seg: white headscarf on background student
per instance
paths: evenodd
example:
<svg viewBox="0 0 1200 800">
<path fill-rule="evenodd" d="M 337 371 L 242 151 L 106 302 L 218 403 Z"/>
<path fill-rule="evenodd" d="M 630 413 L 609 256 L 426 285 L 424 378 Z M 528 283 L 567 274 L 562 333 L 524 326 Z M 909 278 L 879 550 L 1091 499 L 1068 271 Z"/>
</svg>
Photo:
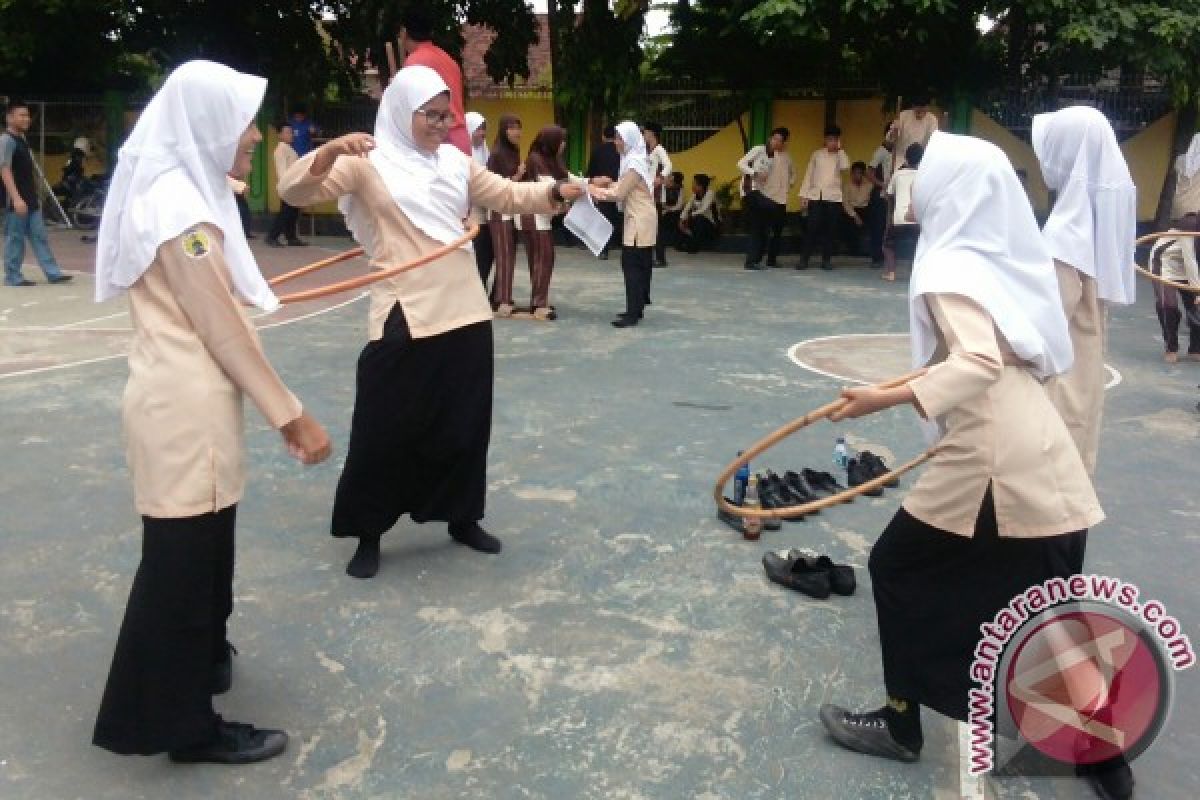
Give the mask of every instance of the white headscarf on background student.
<svg viewBox="0 0 1200 800">
<path fill-rule="evenodd" d="M 1196 177 L 1200 172 L 1200 133 L 1195 133 L 1187 150 L 1182 157 L 1182 174 L 1189 179 Z"/>
<path fill-rule="evenodd" d="M 1127 305 L 1134 302 L 1136 294 L 1134 259 L 1137 216 L 1136 189 L 1110 123 L 1100 111 L 1087 106 L 1073 106 L 1055 112 L 1035 115 L 1032 127 L 1032 141 L 1047 187 L 1057 192 L 1055 203 L 1042 233 L 1052 256 L 1096 280 L 1098 297 L 1108 303 Z"/>
<path fill-rule="evenodd" d="M 468 136 L 472 138 L 472 154 L 474 161 L 482 166 L 486 166 L 490 154 L 486 141 L 476 145 L 473 139 L 475 133 L 486 121 L 483 115 L 477 112 L 472 111 L 465 114 L 465 120 Z"/>
<path fill-rule="evenodd" d="M 384 92 L 377 114 L 374 136 L 376 147 L 368 156 L 398 207 L 417 228 L 438 242 L 449 244 L 464 235 L 463 221 L 468 212 L 468 183 L 470 159 L 455 146 L 443 142 L 435 152 L 422 151 L 413 139 L 412 118 L 415 111 L 438 95 L 449 91 L 447 85 L 431 68 L 411 65 L 400 70 Z M 369 212 L 354 195 L 345 195 L 339 201 L 339 208 L 344 213 L 348 227 L 358 242 L 372 255 L 374 223 Z M 462 249 L 472 250 L 469 241 Z"/>
<path fill-rule="evenodd" d="M 996 145 L 971 137 L 937 132 L 932 135 L 919 168 L 913 191 L 913 207 L 921 232 L 910 281 L 910 327 L 914 367 L 927 366 L 937 347 L 936 328 L 922 294 L 953 294 L 967 297 L 986 310 L 1015 353 L 1030 364 L 1040 379 L 1067 371 L 1073 362 L 1073 353 L 1052 260 L 1043 242 L 1026 195 L 1006 155 Z"/>
<path fill-rule="evenodd" d="M 624 149 L 621 157 L 618 177 L 622 177 L 627 171 L 632 170 L 638 173 L 646 183 L 647 187 L 653 192 L 653 178 L 651 174 L 648 154 L 644 138 L 639 127 L 635 122 L 626 120 L 616 126 L 617 133 L 623 143 Z"/>
<path fill-rule="evenodd" d="M 227 175 L 236 160 L 238 143 L 260 108 L 267 82 L 261 77 L 244 74 L 214 62 L 199 60 L 185 63 L 174 70 L 140 116 L 120 152 L 105 203 L 98 234 L 95 300 L 106 301 L 134 285 L 154 261 L 159 247 L 194 226 L 205 222 L 215 225 L 223 233 L 223 251 L 235 292 L 244 300 L 269 311 L 280 305 L 263 277 L 249 247 Z"/>
</svg>

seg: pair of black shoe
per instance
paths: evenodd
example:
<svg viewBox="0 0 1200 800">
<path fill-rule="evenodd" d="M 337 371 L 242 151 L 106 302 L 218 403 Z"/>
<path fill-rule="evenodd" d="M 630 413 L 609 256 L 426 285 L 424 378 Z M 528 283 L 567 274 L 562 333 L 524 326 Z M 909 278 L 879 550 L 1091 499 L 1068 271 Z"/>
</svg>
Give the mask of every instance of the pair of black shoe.
<svg viewBox="0 0 1200 800">
<path fill-rule="evenodd" d="M 850 458 L 846 467 L 849 487 L 856 487 L 887 474 L 890 470 L 880 457 L 869 451 L 861 451 L 857 457 Z M 895 488 L 899 483 L 898 478 L 893 478 L 882 485 L 865 492 L 867 496 L 878 497 L 883 495 L 885 486 L 889 488 Z"/>
<path fill-rule="evenodd" d="M 717 519 L 727 525 L 744 536 L 746 533 L 744 522 L 744 518 L 736 514 L 718 508 L 717 513 Z M 768 531 L 779 531 L 782 527 L 782 522 L 778 519 L 762 519 L 762 529 Z M 734 501 L 725 496 L 725 500 L 732 505 L 737 505 Z"/>
<path fill-rule="evenodd" d="M 762 507 L 769 509 L 784 508 L 809 503 L 845 490 L 830 473 L 805 468 L 801 472 L 787 471 L 782 477 L 770 470 L 758 475 L 759 496 Z M 789 519 L 800 520 L 803 515 Z"/>
<path fill-rule="evenodd" d="M 768 578 L 773 582 L 818 599 L 828 598 L 832 592 L 844 596 L 852 595 L 857 587 L 853 567 L 835 564 L 829 557 L 797 549 L 784 552 L 769 552 L 764 555 L 762 562 Z"/>
</svg>

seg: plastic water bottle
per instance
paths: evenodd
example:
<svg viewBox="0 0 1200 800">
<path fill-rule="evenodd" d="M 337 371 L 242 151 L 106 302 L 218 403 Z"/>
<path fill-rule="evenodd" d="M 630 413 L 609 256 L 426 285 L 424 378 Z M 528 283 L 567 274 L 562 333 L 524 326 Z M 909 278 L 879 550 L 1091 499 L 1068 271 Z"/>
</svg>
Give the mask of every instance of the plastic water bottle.
<svg viewBox="0 0 1200 800">
<path fill-rule="evenodd" d="M 844 435 L 837 437 L 833 453 L 833 463 L 840 469 L 846 469 L 849 459 L 849 454 Z"/>
<path fill-rule="evenodd" d="M 742 518 L 743 522 L 743 537 L 747 540 L 759 540 L 763 526 L 763 521 L 756 517 L 747 516 Z M 741 505 L 748 509 L 756 509 L 760 508 L 758 493 L 757 476 L 749 478 L 746 488 L 745 502 Z"/>
<path fill-rule="evenodd" d="M 751 474 L 749 465 L 747 464 L 739 468 L 735 474 L 734 481 L 734 504 L 740 506 L 744 504 L 746 499 L 747 490 Z M 738 456 L 742 456 L 744 451 L 739 451 Z"/>
</svg>

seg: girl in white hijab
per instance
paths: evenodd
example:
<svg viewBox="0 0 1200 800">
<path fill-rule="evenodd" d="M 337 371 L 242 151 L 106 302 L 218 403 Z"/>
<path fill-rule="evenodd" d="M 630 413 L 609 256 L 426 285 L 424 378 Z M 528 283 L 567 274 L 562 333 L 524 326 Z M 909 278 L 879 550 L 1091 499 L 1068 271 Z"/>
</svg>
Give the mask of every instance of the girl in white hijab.
<svg viewBox="0 0 1200 800">
<path fill-rule="evenodd" d="M 653 193 L 653 181 L 645 141 L 638 125 L 632 121 L 625 121 L 616 126 L 617 136 L 614 142 L 621 156 L 619 178 L 614 186 L 609 178 L 593 178 L 589 191 L 597 202 L 617 202 L 623 205 L 624 218 L 622 248 L 622 268 L 626 291 L 626 309 L 611 323 L 615 328 L 635 327 L 643 317 L 644 307 L 649 303 L 651 282 L 653 271 L 653 251 L 657 240 L 658 218 Z"/>
<path fill-rule="evenodd" d="M 480 233 L 473 242 L 474 246 L 477 266 L 482 283 L 486 289 L 495 259 L 495 253 L 489 223 L 490 214 L 487 209 L 476 205 L 472 207 L 471 219 L 480 226 Z M 487 131 L 486 121 L 483 115 L 477 112 L 472 111 L 465 114 L 465 121 L 472 148 L 472 159 L 475 163 L 486 167 L 490 154 L 486 141 Z"/>
<path fill-rule="evenodd" d="M 939 450 L 872 549 L 869 564 L 879 624 L 887 704 L 874 711 L 859 714 L 831 704 L 821 707 L 820 718 L 835 740 L 849 749 L 903 761 L 917 761 L 923 742 L 919 710 L 923 704 L 953 718 L 966 721 L 972 656 L 980 626 L 1026 588 L 1058 575 L 1067 575 L 1085 528 L 1104 518 L 1082 464 L 1066 429 L 1049 402 L 1039 380 L 1070 367 L 1071 351 L 1051 261 L 1037 234 L 1036 221 L 1008 159 L 996 146 L 970 137 L 934 133 L 914 184 L 913 210 L 922 231 L 910 285 L 910 325 L 914 366 L 925 368 L 922 376 L 897 389 L 855 388 L 842 391 L 848 403 L 834 419 L 854 418 L 905 403 L 938 426 Z"/>
<path fill-rule="evenodd" d="M 169 753 L 173 761 L 243 763 L 271 758 L 284 750 L 287 734 L 223 721 L 213 710 L 211 696 L 231 686 L 231 651 L 225 628 L 233 607 L 234 523 L 244 484 L 242 461 L 242 394 L 249 395 L 295 456 L 310 464 L 326 459 L 331 448 L 324 430 L 305 413 L 268 363 L 241 301 L 272 310 L 277 304 L 250 252 L 226 177 L 244 179 L 261 137 L 253 122 L 265 89 L 265 81 L 212 62 L 194 61 L 178 67 L 144 110 L 121 152 L 102 218 L 96 268 L 96 295 L 101 301 L 127 291 L 133 328 L 128 380 L 123 399 L 126 444 L 137 510 L 143 518 L 142 558 L 134 580 L 94 732 L 94 744 L 120 754 Z"/>
<path fill-rule="evenodd" d="M 1107 305 L 1129 305 L 1135 301 L 1134 252 L 1137 220 L 1136 189 L 1110 123 L 1101 112 L 1091 107 L 1077 106 L 1033 117 L 1032 140 L 1047 187 L 1056 192 L 1055 202 L 1042 233 L 1054 261 L 1075 358 L 1072 370 L 1046 383 L 1051 399 L 1069 428 L 1090 474 L 1095 468 L 1106 378 L 1104 362 Z"/>
<path fill-rule="evenodd" d="M 379 568 L 381 538 L 406 512 L 415 522 L 444 521 L 453 539 L 480 552 L 499 553 L 502 543 L 479 525 L 485 509 L 487 454 L 491 427 L 494 368 L 491 307 L 480 280 L 470 243 L 429 265 L 372 285 L 367 343 L 358 362 L 357 389 L 348 455 L 335 498 L 331 534 L 360 540 L 346 571 L 354 577 L 371 578 Z M 432 69 L 417 66 L 401 69 L 382 97 L 373 135 L 353 134 L 331 141 L 293 165 L 280 181 L 280 196 L 292 205 L 306 206 L 338 198 L 351 231 L 368 252 L 373 269 L 407 263 L 461 237 L 472 204 L 504 213 L 552 213 L 564 200 L 576 198 L 583 189 L 566 183 L 518 184 L 494 174 L 445 141 L 453 120 L 448 87 Z"/>
</svg>

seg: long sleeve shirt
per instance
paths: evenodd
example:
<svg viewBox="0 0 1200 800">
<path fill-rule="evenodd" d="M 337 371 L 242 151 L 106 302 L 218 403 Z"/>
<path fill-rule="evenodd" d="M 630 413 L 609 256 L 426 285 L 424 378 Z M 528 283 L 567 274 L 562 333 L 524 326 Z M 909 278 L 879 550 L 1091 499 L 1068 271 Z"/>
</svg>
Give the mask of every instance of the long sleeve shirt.
<svg viewBox="0 0 1200 800">
<path fill-rule="evenodd" d="M 905 162 L 907 150 L 911 144 L 916 143 L 927 146 L 933 132 L 938 131 L 938 124 L 936 116 L 932 113 L 927 111 L 922 118 L 918 119 L 914 111 L 909 108 L 898 115 L 889 132 L 888 138 L 894 142 L 894 162 L 897 167 Z"/>
<path fill-rule="evenodd" d="M 665 181 L 665 177 L 673 172 L 673 164 L 666 150 L 659 143 L 649 155 L 650 175 L 660 177 Z M 665 184 L 659 186 L 654 193 L 654 201 L 660 203 L 665 201 Z"/>
<path fill-rule="evenodd" d="M 1200 288 L 1200 268 L 1198 264 L 1195 244 L 1197 239 L 1189 237 L 1181 237 L 1173 240 L 1162 240 L 1166 243 L 1155 250 L 1160 256 L 1162 268 L 1162 277 L 1172 281 L 1189 284 Z"/>
<path fill-rule="evenodd" d="M 869 204 L 874 187 L 865 177 L 861 183 L 855 184 L 852 180 L 846 183 L 843 192 L 843 208 L 846 214 L 853 218 L 860 218 Z"/>
<path fill-rule="evenodd" d="M 1078 531 L 1100 522 L 1104 516 L 1078 450 L 1040 382 L 1010 349 L 988 313 L 973 301 L 959 294 L 924 295 L 937 329 L 938 345 L 927 373 L 909 383 L 921 410 L 943 430 L 938 450 L 902 504 L 909 513 L 929 525 L 959 536 L 973 536 L 978 512 L 989 485 L 992 489 L 999 534 L 1003 537 L 1043 537 Z"/>
<path fill-rule="evenodd" d="M 767 173 L 765 182 L 759 187 L 764 195 L 776 203 L 786 205 L 789 191 L 795 183 L 796 173 L 794 163 L 786 152 L 777 152 L 768 156 L 765 146 L 759 145 L 752 148 L 736 164 L 741 175 L 754 177 L 763 172 Z M 741 195 L 745 196 L 744 186 L 740 185 Z"/>
<path fill-rule="evenodd" d="M 479 277 L 472 250 L 459 248 L 431 264 L 371 285 L 368 333 L 370 340 L 381 339 L 386 318 L 397 303 L 401 304 L 413 338 L 430 337 L 495 317 Z M 371 268 L 384 269 L 410 261 L 443 246 L 411 222 L 391 195 L 374 165 L 366 158 L 340 156 L 327 173 L 315 175 L 310 173 L 317 151 L 296 162 L 280 180 L 280 197 L 293 206 L 304 207 L 352 194 L 370 213 L 372 241 Z M 468 202 L 507 214 L 552 214 L 557 206 L 552 195 L 553 186 L 541 183 L 518 183 L 502 178 L 472 160 L 468 167 Z"/>
<path fill-rule="evenodd" d="M 277 182 L 299 158 L 297 152 L 290 144 L 281 141 L 277 145 L 273 154 L 273 158 L 276 171 L 276 178 Z"/>
<path fill-rule="evenodd" d="M 681 214 L 681 220 L 685 221 L 694 216 L 704 217 L 715 224 L 714 211 L 715 196 L 711 190 L 707 190 L 701 198 L 697 199 L 694 193 L 690 196 Z"/>
<path fill-rule="evenodd" d="M 803 182 L 800 189 L 800 196 L 810 201 L 825 201 L 841 203 L 842 199 L 842 173 L 850 168 L 850 163 L 847 155 L 843 149 L 831 154 L 825 147 L 815 151 L 810 158 Z"/>
<path fill-rule="evenodd" d="M 601 192 L 607 201 L 617 201 L 623 204 L 624 223 L 622 238 L 622 247 L 652 247 L 657 243 L 658 219 L 654 198 L 641 175 L 632 169 L 626 171 L 615 185 Z"/>
<path fill-rule="evenodd" d="M 213 225 L 201 224 L 162 244 L 149 268 L 128 292 L 134 333 L 128 360 L 130 375 L 122 400 L 127 457 L 134 484 L 135 503 L 138 513 L 154 517 L 176 518 L 216 512 L 240 501 L 244 489 L 242 397 L 248 395 L 271 427 L 278 429 L 300 416 L 302 407 L 271 367 L 244 307 L 233 295 L 231 277 L 223 255 L 221 231 Z"/>
</svg>

